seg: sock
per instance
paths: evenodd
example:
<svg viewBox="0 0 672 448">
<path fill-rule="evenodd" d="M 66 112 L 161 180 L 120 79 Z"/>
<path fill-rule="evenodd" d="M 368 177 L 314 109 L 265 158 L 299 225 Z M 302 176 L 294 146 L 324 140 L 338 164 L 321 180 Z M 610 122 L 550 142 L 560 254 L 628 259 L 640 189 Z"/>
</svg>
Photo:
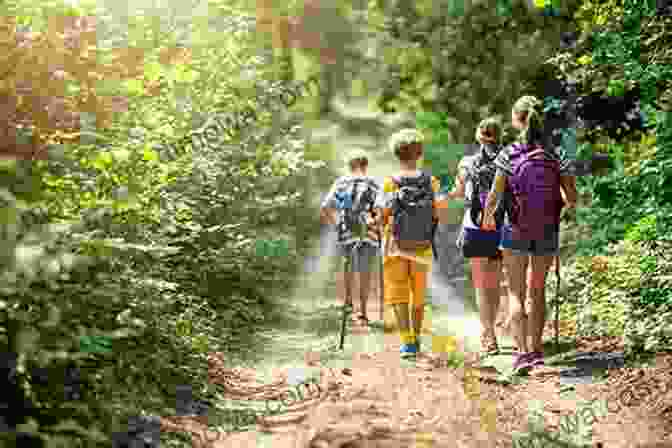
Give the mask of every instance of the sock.
<svg viewBox="0 0 672 448">
<path fill-rule="evenodd" d="M 411 344 L 415 343 L 415 336 L 413 331 L 411 330 L 401 330 L 400 333 L 401 343 L 404 344 Z"/>
</svg>

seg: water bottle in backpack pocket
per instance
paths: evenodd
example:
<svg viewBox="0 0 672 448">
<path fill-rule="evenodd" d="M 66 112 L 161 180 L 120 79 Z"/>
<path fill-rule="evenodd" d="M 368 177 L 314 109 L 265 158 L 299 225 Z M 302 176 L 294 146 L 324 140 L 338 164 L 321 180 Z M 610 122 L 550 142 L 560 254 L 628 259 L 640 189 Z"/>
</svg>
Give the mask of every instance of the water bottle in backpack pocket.
<svg viewBox="0 0 672 448">
<path fill-rule="evenodd" d="M 510 157 L 513 174 L 509 179 L 509 184 L 513 198 L 510 217 L 513 239 L 530 241 L 537 240 L 546 240 L 559 230 L 560 217 L 563 201 L 561 193 L 560 170 L 560 161 L 550 156 L 541 146 L 515 145 Z"/>
<path fill-rule="evenodd" d="M 418 177 L 392 177 L 393 181 L 399 189 L 393 193 L 392 208 L 393 221 L 392 226 L 392 236 L 401 250 L 424 250 L 431 247 L 434 233 L 434 218 L 433 214 L 434 198 L 434 192 L 432 188 L 432 178 L 424 172 Z"/>
</svg>

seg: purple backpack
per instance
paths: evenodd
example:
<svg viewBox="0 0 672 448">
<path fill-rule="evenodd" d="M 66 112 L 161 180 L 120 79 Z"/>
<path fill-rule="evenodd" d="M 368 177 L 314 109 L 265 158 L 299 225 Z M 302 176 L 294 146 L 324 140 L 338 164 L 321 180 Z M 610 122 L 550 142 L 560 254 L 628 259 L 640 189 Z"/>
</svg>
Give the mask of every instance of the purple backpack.
<svg viewBox="0 0 672 448">
<path fill-rule="evenodd" d="M 514 238 L 522 240 L 546 240 L 558 230 L 563 202 L 560 189 L 560 162 L 554 158 L 550 157 L 541 146 L 535 146 L 514 144 L 510 157 L 513 174 L 509 179 L 509 183 L 513 197 L 510 217 Z"/>
</svg>

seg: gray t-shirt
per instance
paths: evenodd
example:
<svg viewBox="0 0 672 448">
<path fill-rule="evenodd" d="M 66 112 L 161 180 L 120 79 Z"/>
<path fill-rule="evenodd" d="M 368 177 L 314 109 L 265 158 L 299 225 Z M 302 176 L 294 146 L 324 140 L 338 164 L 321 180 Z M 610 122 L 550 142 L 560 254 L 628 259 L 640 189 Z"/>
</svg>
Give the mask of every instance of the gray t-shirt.
<svg viewBox="0 0 672 448">
<path fill-rule="evenodd" d="M 346 175 L 338 178 L 334 183 L 322 202 L 321 208 L 336 208 L 337 205 L 335 196 L 337 191 L 343 186 L 354 181 L 360 181 L 369 183 L 375 191 L 375 197 L 378 198 L 381 190 L 379 185 L 373 177 L 369 176 L 360 176 Z"/>
<path fill-rule="evenodd" d="M 321 208 L 329 208 L 336 209 L 338 205 L 336 198 L 336 193 L 344 187 L 352 184 L 357 181 L 362 182 L 362 185 L 358 186 L 358 191 L 365 191 L 367 187 L 373 189 L 373 197 L 375 201 L 380 195 L 381 189 L 379 184 L 373 177 L 367 176 L 362 176 L 346 175 L 340 177 L 335 181 L 330 190 L 322 201 Z M 339 223 L 336 229 L 340 229 L 339 234 L 339 244 L 348 244 L 352 242 L 360 240 L 375 244 L 376 242 L 371 238 L 362 234 L 358 238 L 359 230 L 356 235 L 351 229 L 347 229 Z"/>
</svg>

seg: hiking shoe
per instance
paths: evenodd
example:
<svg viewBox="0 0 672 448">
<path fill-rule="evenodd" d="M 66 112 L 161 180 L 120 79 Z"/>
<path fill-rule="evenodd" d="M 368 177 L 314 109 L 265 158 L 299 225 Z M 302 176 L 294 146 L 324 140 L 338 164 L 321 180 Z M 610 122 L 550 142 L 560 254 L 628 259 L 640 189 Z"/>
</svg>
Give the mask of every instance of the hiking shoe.
<svg viewBox="0 0 672 448">
<path fill-rule="evenodd" d="M 354 321 L 362 325 L 363 326 L 369 326 L 370 322 L 368 318 L 368 317 L 361 313 L 357 313 L 356 317 L 355 315 L 354 317 Z"/>
<path fill-rule="evenodd" d="M 416 355 L 418 351 L 418 347 L 417 344 L 413 343 L 414 344 L 402 344 L 400 350 L 402 357 L 411 357 Z"/>
<path fill-rule="evenodd" d="M 542 352 L 534 352 L 530 354 L 530 358 L 528 360 L 529 364 L 533 367 L 537 367 L 545 365 L 544 361 L 544 357 Z"/>
<path fill-rule="evenodd" d="M 536 367 L 539 367 L 544 365 L 543 353 L 539 352 L 531 352 L 520 355 L 514 363 L 514 370 L 518 373 L 528 372 L 530 370 Z"/>
<path fill-rule="evenodd" d="M 516 355 L 515 356 L 513 365 L 513 369 L 516 371 L 528 366 L 532 353 L 520 353 Z"/>
</svg>

